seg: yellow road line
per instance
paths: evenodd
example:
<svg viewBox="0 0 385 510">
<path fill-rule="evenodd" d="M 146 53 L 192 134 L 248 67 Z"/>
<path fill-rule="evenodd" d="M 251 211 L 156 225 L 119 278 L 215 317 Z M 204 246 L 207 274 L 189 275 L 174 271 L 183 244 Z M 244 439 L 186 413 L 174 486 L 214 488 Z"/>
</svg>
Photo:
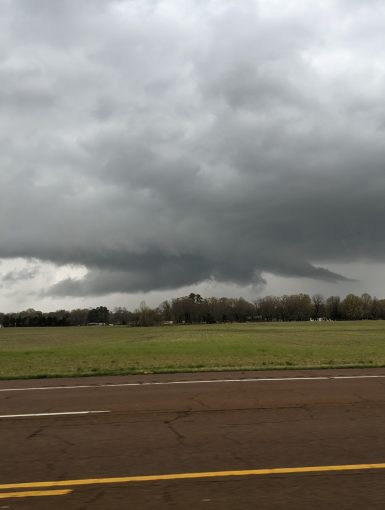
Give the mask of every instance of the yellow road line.
<svg viewBox="0 0 385 510">
<path fill-rule="evenodd" d="M 40 491 L 36 491 L 16 492 L 0 493 L 0 499 L 21 498 L 33 497 L 56 496 L 64 495 L 74 492 L 70 489 L 66 489 L 64 490 L 60 490 Z"/>
<path fill-rule="evenodd" d="M 327 466 L 317 466 L 277 468 L 247 470 L 182 473 L 154 475 L 127 476 L 123 477 L 82 479 L 53 481 L 16 483 L 6 484 L 0 485 L 0 490 L 9 489 L 34 488 L 45 488 L 65 486 L 78 486 L 141 482 L 169 480 L 197 479 L 227 477 L 254 476 L 263 475 L 307 473 L 368 470 L 385 469 L 385 463 L 378 463 L 374 464 L 335 465 Z"/>
</svg>

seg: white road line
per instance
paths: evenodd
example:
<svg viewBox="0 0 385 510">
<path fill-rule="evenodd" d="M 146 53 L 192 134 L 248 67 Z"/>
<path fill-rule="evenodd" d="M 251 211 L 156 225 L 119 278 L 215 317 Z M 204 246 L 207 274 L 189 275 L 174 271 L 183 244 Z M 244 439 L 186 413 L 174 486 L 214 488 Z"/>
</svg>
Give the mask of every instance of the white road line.
<svg viewBox="0 0 385 510">
<path fill-rule="evenodd" d="M 299 381 L 325 381 L 351 379 L 381 379 L 385 378 L 385 374 L 383 375 L 357 375 L 335 376 L 294 377 L 249 378 L 237 379 L 222 379 L 200 380 L 165 381 L 142 382 L 106 384 L 84 385 L 52 386 L 13 388 L 1 388 L 0 392 L 34 391 L 47 390 L 85 389 L 111 388 L 122 387 L 136 387 L 151 386 L 178 385 L 209 384 L 232 383 L 263 382 L 288 381 L 286 382 Z"/>
<path fill-rule="evenodd" d="M 52 416 L 75 415 L 85 415 L 94 414 L 107 413 L 111 412 L 107 410 L 104 410 L 100 411 L 87 411 L 67 412 L 45 413 L 39 413 L 23 414 L 1 415 L 0 414 L 0 419 L 15 418 L 33 417 Z"/>
</svg>

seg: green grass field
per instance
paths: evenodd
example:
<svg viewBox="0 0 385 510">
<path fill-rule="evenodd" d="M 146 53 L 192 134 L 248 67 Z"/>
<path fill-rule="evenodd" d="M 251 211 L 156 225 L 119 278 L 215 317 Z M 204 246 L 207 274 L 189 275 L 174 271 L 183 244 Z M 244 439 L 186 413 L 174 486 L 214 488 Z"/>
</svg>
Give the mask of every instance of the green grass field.
<svg viewBox="0 0 385 510">
<path fill-rule="evenodd" d="M 113 374 L 121 374 L 219 370 L 345 367 L 372 367 L 385 366 L 385 321 L 358 321 L 333 323 L 262 323 L 179 326 L 169 326 L 149 328 L 109 327 L 32 328 L 0 328 L 0 379 Z"/>
</svg>

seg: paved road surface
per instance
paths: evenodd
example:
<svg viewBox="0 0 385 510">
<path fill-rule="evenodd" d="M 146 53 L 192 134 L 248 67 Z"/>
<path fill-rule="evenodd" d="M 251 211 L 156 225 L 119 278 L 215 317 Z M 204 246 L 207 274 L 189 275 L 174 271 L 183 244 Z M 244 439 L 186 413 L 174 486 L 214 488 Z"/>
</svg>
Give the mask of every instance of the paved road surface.
<svg viewBox="0 0 385 510">
<path fill-rule="evenodd" d="M 283 509 L 287 510 L 348 509 L 385 510 L 385 369 L 297 372 L 262 372 L 133 376 L 127 377 L 0 382 L 0 509 L 109 509 L 143 509 L 246 510 Z M 306 472 L 276 472 L 254 471 L 272 468 L 304 468 L 316 468 Z M 132 481 L 130 476 L 177 475 L 177 479 L 143 479 Z M 62 482 L 48 486 L 49 481 Z M 326 466 L 342 466 L 334 470 Z"/>
</svg>

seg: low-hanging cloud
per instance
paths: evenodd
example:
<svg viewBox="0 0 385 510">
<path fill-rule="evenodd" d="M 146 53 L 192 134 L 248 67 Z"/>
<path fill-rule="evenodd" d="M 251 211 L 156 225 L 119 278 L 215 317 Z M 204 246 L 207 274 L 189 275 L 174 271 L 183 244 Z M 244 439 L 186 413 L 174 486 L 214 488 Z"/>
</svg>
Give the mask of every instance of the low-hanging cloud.
<svg viewBox="0 0 385 510">
<path fill-rule="evenodd" d="M 170 289 L 209 280 L 242 284 L 264 284 L 263 272 L 338 282 L 356 275 L 339 275 L 327 269 L 329 263 L 360 260 L 385 261 L 385 241 L 382 234 L 385 205 L 385 123 L 383 55 L 385 40 L 381 19 L 385 13 L 382 3 L 312 2 L 309 6 L 293 1 L 278 3 L 254 0 L 221 2 L 171 1 L 85 1 L 16 0 L 3 2 L 0 8 L 0 233 L 0 258 L 23 257 L 63 264 L 80 264 L 89 270 L 82 279 L 63 279 L 44 292 L 55 296 L 77 296 Z"/>
</svg>

